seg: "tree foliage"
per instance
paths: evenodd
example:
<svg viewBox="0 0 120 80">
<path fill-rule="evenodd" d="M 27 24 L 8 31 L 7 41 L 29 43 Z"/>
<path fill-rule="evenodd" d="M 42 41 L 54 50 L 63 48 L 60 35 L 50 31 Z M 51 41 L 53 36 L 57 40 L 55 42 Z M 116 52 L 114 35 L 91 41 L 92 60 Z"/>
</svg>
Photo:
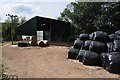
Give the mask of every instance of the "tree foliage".
<svg viewBox="0 0 120 80">
<path fill-rule="evenodd" d="M 120 22 L 119 24 L 120 18 L 120 11 L 119 6 L 120 8 L 120 3 L 118 2 L 114 3 L 105 3 L 102 5 L 101 6 L 102 10 L 101 11 L 101 15 L 98 17 L 97 18 L 94 24 L 96 24 L 94 25 L 98 27 L 98 31 L 99 30 L 105 31 L 110 34 L 115 32 L 116 30 L 120 29 Z"/>
<path fill-rule="evenodd" d="M 16 34 L 16 29 L 19 24 L 21 24 L 26 21 L 25 18 L 26 17 L 19 17 L 21 18 L 17 17 L 15 17 L 14 16 L 13 21 L 9 18 L 5 20 L 5 21 L 2 25 L 2 35 L 4 40 L 6 41 L 10 41 L 13 34 L 13 36 L 14 41 L 17 35 Z"/>
<path fill-rule="evenodd" d="M 63 12 L 62 12 L 60 17 L 58 17 L 58 20 L 66 21 L 71 23 L 71 24 L 74 28 L 74 32 L 71 34 L 78 35 L 81 33 L 90 33 L 97 30 L 100 30 L 108 32 L 109 34 L 114 32 L 116 30 L 120 29 L 120 22 L 119 24 L 120 18 L 120 2 L 93 2 L 94 3 L 90 2 L 83 2 L 75 1 L 77 2 L 73 2 L 69 4 L 68 4 L 67 8 L 65 8 Z"/>
</svg>

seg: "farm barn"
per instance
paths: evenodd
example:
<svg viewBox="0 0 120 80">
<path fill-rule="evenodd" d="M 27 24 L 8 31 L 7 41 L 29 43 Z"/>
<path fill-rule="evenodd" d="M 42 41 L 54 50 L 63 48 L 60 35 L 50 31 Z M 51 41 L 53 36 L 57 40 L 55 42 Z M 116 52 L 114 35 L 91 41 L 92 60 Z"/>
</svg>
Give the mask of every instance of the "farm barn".
<svg viewBox="0 0 120 80">
<path fill-rule="evenodd" d="M 36 16 L 31 19 L 22 24 L 17 27 L 17 35 L 21 36 L 25 35 L 26 36 L 30 36 L 34 35 L 37 36 L 38 40 L 40 39 L 52 41 L 62 42 L 66 42 L 68 39 L 70 31 L 70 23 L 62 21 L 60 21 L 53 19 L 42 17 Z"/>
</svg>

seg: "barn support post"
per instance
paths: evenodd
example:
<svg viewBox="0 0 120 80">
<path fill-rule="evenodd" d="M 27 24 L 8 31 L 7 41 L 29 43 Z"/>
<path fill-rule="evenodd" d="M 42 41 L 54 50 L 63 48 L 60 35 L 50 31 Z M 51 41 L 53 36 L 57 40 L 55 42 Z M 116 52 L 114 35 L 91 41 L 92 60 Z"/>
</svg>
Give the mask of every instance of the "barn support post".
<svg viewBox="0 0 120 80">
<path fill-rule="evenodd" d="M 51 28 L 52 24 L 52 20 L 50 20 L 50 33 L 49 37 L 50 39 L 49 40 L 51 41 L 51 37 L 52 29 Z"/>
<path fill-rule="evenodd" d="M 62 28 L 60 28 L 61 30 L 60 29 L 61 37 L 61 42 L 63 42 L 62 36 L 63 36 L 62 32 Z"/>
</svg>

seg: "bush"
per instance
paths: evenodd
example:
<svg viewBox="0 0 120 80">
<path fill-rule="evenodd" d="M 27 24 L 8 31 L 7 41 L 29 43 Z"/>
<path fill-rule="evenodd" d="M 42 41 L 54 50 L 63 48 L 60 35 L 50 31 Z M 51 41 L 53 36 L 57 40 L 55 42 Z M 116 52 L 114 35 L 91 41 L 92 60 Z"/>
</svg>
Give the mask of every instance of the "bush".
<svg viewBox="0 0 120 80">
<path fill-rule="evenodd" d="M 69 42 L 72 42 L 73 43 L 76 38 L 75 36 L 69 36 L 69 40 L 68 38 Z"/>
<path fill-rule="evenodd" d="M 0 80 L 2 80 L 3 69 L 3 65 L 1 63 L 0 65 Z"/>
</svg>

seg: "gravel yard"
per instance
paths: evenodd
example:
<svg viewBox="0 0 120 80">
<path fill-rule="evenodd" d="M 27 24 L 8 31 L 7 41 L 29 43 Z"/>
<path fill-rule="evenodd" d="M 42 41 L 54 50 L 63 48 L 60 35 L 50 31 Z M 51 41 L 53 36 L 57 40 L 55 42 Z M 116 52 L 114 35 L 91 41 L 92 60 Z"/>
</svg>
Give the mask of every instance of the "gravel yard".
<svg viewBox="0 0 120 80">
<path fill-rule="evenodd" d="M 118 75 L 107 72 L 106 70 L 101 67 L 93 66 L 86 66 L 81 63 L 78 62 L 80 61 L 74 60 L 67 59 L 67 52 L 69 47 L 63 46 L 58 46 L 52 45 L 48 47 L 40 48 L 42 47 L 22 47 L 12 46 L 9 44 L 4 44 L 2 48 L 2 54 L 4 69 L 6 74 L 12 75 L 16 75 L 20 78 L 118 78 Z"/>
</svg>

